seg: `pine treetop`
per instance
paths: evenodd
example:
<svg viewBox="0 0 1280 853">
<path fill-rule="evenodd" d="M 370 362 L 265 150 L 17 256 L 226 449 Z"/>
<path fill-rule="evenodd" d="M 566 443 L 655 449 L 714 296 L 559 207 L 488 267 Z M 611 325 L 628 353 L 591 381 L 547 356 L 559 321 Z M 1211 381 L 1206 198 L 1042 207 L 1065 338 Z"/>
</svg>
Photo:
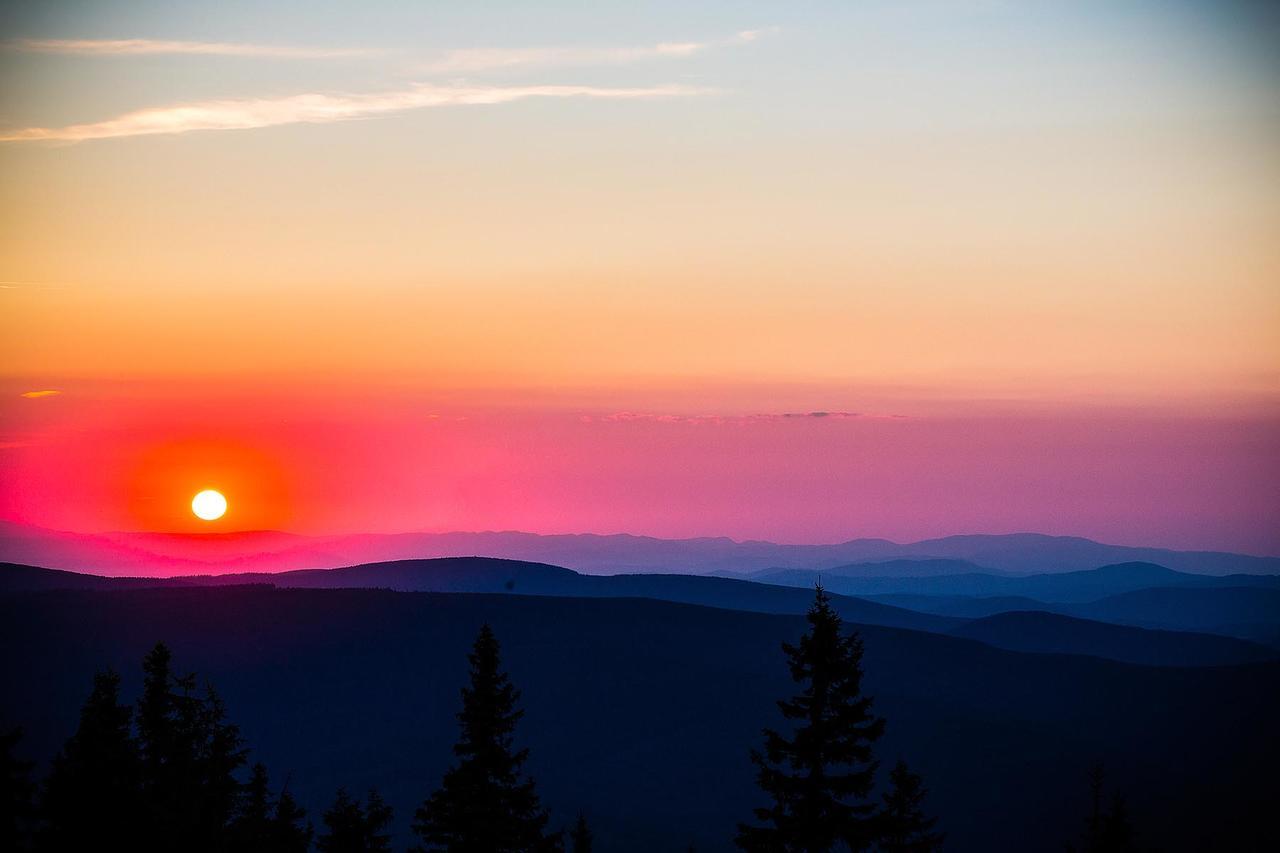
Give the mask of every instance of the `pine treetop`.
<svg viewBox="0 0 1280 853">
<path fill-rule="evenodd" d="M 796 695 L 777 703 L 784 719 L 795 724 L 789 735 L 770 728 L 764 731 L 765 747 L 750 754 L 758 769 L 757 782 L 773 803 L 754 811 L 762 826 L 741 826 L 737 842 L 745 850 L 826 851 L 841 842 L 853 850 L 865 850 L 875 839 L 877 828 L 876 804 L 868 801 L 877 767 L 871 746 L 883 733 L 884 721 L 872 713 L 872 699 L 861 693 L 863 645 L 856 634 L 844 635 L 841 621 L 820 585 L 806 617 L 808 629 L 796 644 L 783 643 L 791 676 L 802 687 Z"/>
</svg>

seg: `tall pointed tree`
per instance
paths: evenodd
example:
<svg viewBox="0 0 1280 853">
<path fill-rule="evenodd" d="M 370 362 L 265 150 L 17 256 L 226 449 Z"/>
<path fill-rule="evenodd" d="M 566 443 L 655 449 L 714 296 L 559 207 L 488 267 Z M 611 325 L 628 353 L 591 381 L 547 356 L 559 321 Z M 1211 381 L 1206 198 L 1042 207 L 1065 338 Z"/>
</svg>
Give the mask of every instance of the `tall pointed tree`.
<svg viewBox="0 0 1280 853">
<path fill-rule="evenodd" d="M 285 786 L 278 798 L 272 795 L 267 770 L 263 764 L 257 762 L 252 769 L 249 780 L 245 786 L 237 813 L 229 828 L 229 847 L 244 853 L 304 853 L 309 849 L 312 832 L 310 826 L 305 824 L 305 812 L 297 805 Z"/>
<path fill-rule="evenodd" d="M 1134 850 L 1133 829 L 1128 816 L 1127 803 L 1119 793 L 1114 796 L 1109 810 L 1103 808 L 1103 793 L 1105 774 L 1103 765 L 1099 763 L 1091 767 L 1088 773 L 1091 807 L 1080 841 L 1080 850 L 1084 853 L 1130 853 Z M 1067 851 L 1076 851 L 1075 846 L 1068 844 Z"/>
<path fill-rule="evenodd" d="M 293 797 L 286 783 L 276 801 L 269 834 L 272 841 L 271 853 L 306 853 L 310 848 L 314 830 L 309 822 L 305 822 L 306 812 Z"/>
<path fill-rule="evenodd" d="M 386 830 L 392 818 L 392 809 L 384 803 L 376 789 L 369 791 L 365 805 L 354 799 L 344 789 L 340 789 L 333 804 L 323 817 L 326 830 L 317 840 L 317 846 L 321 853 L 388 853 L 391 849 L 391 836 Z"/>
<path fill-rule="evenodd" d="M 142 784 L 148 838 L 143 846 L 152 849 L 216 850 L 224 846 L 241 788 L 234 774 L 245 764 L 245 750 L 237 727 L 227 721 L 224 706 L 211 686 L 198 696 L 195 675 L 174 676 L 171 667 L 171 653 L 163 644 L 157 644 L 144 661 L 144 690 L 138 705 L 138 733 L 141 750 Z"/>
<path fill-rule="evenodd" d="M 570 836 L 572 853 L 591 853 L 593 846 L 594 837 L 583 814 L 579 813 L 578 817 Z"/>
<path fill-rule="evenodd" d="M 43 825 L 37 839 L 37 847 L 46 850 L 92 849 L 106 847 L 124 849 L 136 845 L 136 827 L 141 803 L 138 748 L 131 732 L 132 709 L 119 701 L 119 675 L 107 670 L 95 676 L 91 693 L 82 708 L 77 730 L 54 759 L 44 790 L 40 808 Z"/>
<path fill-rule="evenodd" d="M 926 817 L 922 807 L 923 800 L 927 793 L 920 776 L 910 771 L 905 762 L 899 760 L 890 773 L 890 788 L 883 796 L 884 801 L 879 849 L 885 853 L 931 853 L 941 849 L 944 835 L 933 831 L 938 819 Z"/>
<path fill-rule="evenodd" d="M 16 728 L 0 734 L 0 818 L 0 849 L 19 851 L 26 849 L 29 838 L 30 828 L 35 811 L 32 798 L 36 787 L 31 779 L 32 762 L 19 759 L 15 753 L 22 736 L 22 729 Z"/>
<path fill-rule="evenodd" d="M 797 645 L 783 644 L 793 680 L 803 687 L 797 695 L 777 703 L 784 718 L 794 724 L 789 736 L 766 728 L 764 751 L 752 751 L 752 760 L 758 768 L 757 782 L 773 802 L 754 811 L 761 826 L 740 825 L 736 844 L 745 851 L 783 851 L 787 853 L 824 853 L 843 845 L 853 851 L 867 850 L 878 838 L 878 817 L 875 804 L 869 800 L 877 764 L 872 755 L 872 745 L 883 733 L 884 721 L 871 713 L 872 699 L 861 693 L 863 647 L 857 633 L 843 634 L 840 619 L 820 585 L 807 615 L 808 629 Z"/>
<path fill-rule="evenodd" d="M 548 816 L 540 804 L 533 781 L 522 773 L 528 750 L 513 748 L 513 733 L 523 713 L 517 706 L 519 694 L 501 668 L 499 643 L 487 624 L 481 628 L 470 656 L 470 685 L 462 690 L 462 709 L 458 716 L 461 732 L 453 751 L 457 762 L 446 772 L 441 788 L 432 794 L 415 814 L 414 829 L 423 842 L 422 850 L 449 853 L 527 853 L 562 850 L 561 837 L 546 831 Z"/>
</svg>

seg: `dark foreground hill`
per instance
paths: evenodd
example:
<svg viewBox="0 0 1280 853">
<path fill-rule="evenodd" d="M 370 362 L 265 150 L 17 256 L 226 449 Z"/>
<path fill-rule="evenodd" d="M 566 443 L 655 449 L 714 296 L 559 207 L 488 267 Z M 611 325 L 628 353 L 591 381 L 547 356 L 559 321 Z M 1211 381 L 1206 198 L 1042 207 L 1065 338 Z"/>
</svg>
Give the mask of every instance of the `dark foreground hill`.
<svg viewBox="0 0 1280 853">
<path fill-rule="evenodd" d="M 582 809 L 593 823 L 601 851 L 728 850 L 735 824 L 760 800 L 747 756 L 764 725 L 777 723 L 775 700 L 792 689 L 777 644 L 800 635 L 803 620 L 653 601 L 230 587 L 18 594 L 0 598 L 0 686 L 4 723 L 25 725 L 27 753 L 45 762 L 73 728 L 93 670 L 110 665 L 125 675 L 125 696 L 137 695 L 140 658 L 157 639 L 171 644 L 178 664 L 214 681 L 251 745 L 315 816 L 340 784 L 359 790 L 376 783 L 396 808 L 402 846 L 413 807 L 436 784 L 448 761 L 467 648 L 482 621 L 493 623 L 527 710 L 520 734 L 533 753 L 529 765 L 559 825 Z M 1280 665 L 1187 669 L 1132 666 L 1083 657 L 1017 654 L 949 636 L 866 626 L 866 684 L 890 725 L 878 753 L 888 762 L 904 756 L 924 774 L 954 851 L 1061 851 L 1087 811 L 1086 768 L 1103 759 L 1113 783 L 1127 794 L 1144 846 L 1170 850 L 1273 849 L 1279 838 L 1273 817 L 1280 746 L 1272 728 L 1280 710 Z"/>
</svg>

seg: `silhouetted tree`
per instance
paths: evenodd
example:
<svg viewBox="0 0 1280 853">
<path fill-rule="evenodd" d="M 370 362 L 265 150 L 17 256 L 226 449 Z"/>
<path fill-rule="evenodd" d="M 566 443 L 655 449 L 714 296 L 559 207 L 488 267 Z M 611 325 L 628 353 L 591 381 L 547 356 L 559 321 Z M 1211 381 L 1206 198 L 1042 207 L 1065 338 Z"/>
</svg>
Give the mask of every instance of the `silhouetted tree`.
<svg viewBox="0 0 1280 853">
<path fill-rule="evenodd" d="M 262 763 L 256 763 L 252 768 L 249 780 L 244 789 L 238 813 L 230 827 L 230 838 L 237 849 L 248 851 L 262 851 L 268 848 L 269 827 L 274 816 L 274 804 L 271 797 L 267 770 Z"/>
<path fill-rule="evenodd" d="M 313 834 L 313 829 L 309 822 L 305 822 L 306 811 L 294 799 L 286 784 L 277 799 L 271 834 L 273 842 L 271 849 L 277 853 L 306 853 L 310 847 Z"/>
<path fill-rule="evenodd" d="M 43 825 L 38 835 L 37 846 L 43 850 L 66 850 L 111 847 L 123 849 L 135 843 L 140 804 L 140 769 L 138 747 L 131 733 L 132 709 L 119 701 L 119 676 L 110 670 L 95 675 L 91 693 L 82 708 L 78 728 L 54 759 L 45 785 L 40 809 Z"/>
<path fill-rule="evenodd" d="M 370 791 L 364 806 L 357 800 L 350 797 L 344 789 L 339 789 L 334 803 L 322 818 L 327 831 L 318 837 L 317 846 L 321 853 L 388 853 L 391 849 L 391 836 L 385 831 L 392 818 L 392 809 L 384 803 L 376 789 Z"/>
<path fill-rule="evenodd" d="M 879 849 L 885 853 L 932 853 L 942 848 L 943 835 L 932 831 L 937 822 L 936 818 L 926 818 L 921 806 L 927 792 L 919 775 L 911 772 L 904 761 L 899 760 L 892 770 L 890 776 L 890 789 L 883 796 L 884 805 L 882 810 Z"/>
<path fill-rule="evenodd" d="M 570 836 L 572 853 L 591 853 L 593 845 L 593 835 L 583 814 L 579 813 L 578 817 Z"/>
<path fill-rule="evenodd" d="M 797 696 L 777 703 L 785 719 L 797 723 L 791 738 L 766 728 L 764 752 L 753 750 L 751 757 L 758 768 L 757 783 L 774 800 L 768 807 L 754 809 L 763 826 L 740 825 L 736 844 L 746 851 L 785 851 L 789 853 L 819 853 L 843 844 L 853 851 L 867 850 L 876 840 L 878 823 L 875 804 L 868 801 L 877 767 L 870 747 L 883 733 L 884 721 L 871 713 L 872 699 L 861 693 L 863 647 L 857 634 L 842 635 L 841 622 L 820 585 L 807 616 L 809 628 L 797 645 L 783 644 L 793 680 L 804 686 Z"/>
<path fill-rule="evenodd" d="M 458 716 L 462 735 L 453 750 L 458 762 L 446 772 L 441 788 L 432 794 L 416 812 L 414 827 L 426 850 L 453 853 L 525 853 L 562 850 L 561 834 L 546 833 L 548 816 L 538 800 L 533 781 L 523 776 L 522 767 L 528 750 L 512 750 L 513 732 L 523 712 L 517 708 L 519 694 L 500 667 L 500 646 L 488 624 L 481 629 L 470 654 L 470 685 L 462 690 L 462 709 Z"/>
<path fill-rule="evenodd" d="M 203 696 L 196 695 L 194 675 L 173 676 L 170 651 L 163 644 L 157 644 L 144 661 L 144 690 L 138 706 L 138 732 L 141 749 L 142 785 L 150 847 L 159 849 L 214 850 L 223 847 L 241 789 L 234 775 L 245 762 L 245 752 L 237 727 L 226 720 L 225 708 L 212 686 L 207 686 Z"/>
<path fill-rule="evenodd" d="M 271 795 L 267 770 L 263 764 L 257 762 L 252 769 L 250 778 L 244 789 L 237 815 L 229 827 L 230 846 L 235 850 L 250 853 L 305 853 L 309 846 L 312 834 L 311 828 L 304 824 L 305 814 L 285 788 L 278 798 Z"/>
<path fill-rule="evenodd" d="M 1110 810 L 1104 810 L 1102 804 L 1105 773 L 1101 763 L 1092 766 L 1088 774 L 1091 799 L 1091 810 L 1081 837 L 1081 853 L 1131 853 L 1134 849 L 1132 827 L 1128 819 L 1127 804 L 1120 794 L 1114 795 Z M 1075 851 L 1074 846 L 1068 845 L 1068 851 Z"/>
<path fill-rule="evenodd" d="M 4 787 L 0 794 L 0 849 L 16 851 L 26 849 L 29 838 L 30 825 L 34 816 L 34 809 L 32 799 L 35 788 L 30 775 L 34 763 L 18 759 L 16 755 L 17 744 L 21 740 L 22 729 L 16 728 L 0 735 L 0 786 Z"/>
</svg>

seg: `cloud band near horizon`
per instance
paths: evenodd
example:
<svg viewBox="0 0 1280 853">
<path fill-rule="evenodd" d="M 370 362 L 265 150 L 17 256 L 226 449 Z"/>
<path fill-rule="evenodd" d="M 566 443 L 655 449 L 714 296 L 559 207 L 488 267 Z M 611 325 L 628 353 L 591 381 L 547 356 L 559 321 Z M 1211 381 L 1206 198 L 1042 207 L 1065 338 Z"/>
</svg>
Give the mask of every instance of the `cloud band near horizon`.
<svg viewBox="0 0 1280 853">
<path fill-rule="evenodd" d="M 197 55 L 295 59 L 327 59 L 359 57 L 380 54 L 381 50 L 358 48 L 325 48 L 244 43 L 141 39 L 17 39 L 6 43 L 9 48 L 23 52 L 86 56 Z"/>
<path fill-rule="evenodd" d="M 324 123 L 357 119 L 378 115 L 432 107 L 466 105 L 490 105 L 534 98 L 574 98 L 620 100 L 632 100 L 695 96 L 713 93 L 713 89 L 678 85 L 627 88 L 563 85 L 497 87 L 493 86 L 443 86 L 419 84 L 407 89 L 373 94 L 336 94 L 310 93 L 279 98 L 215 100 L 137 110 L 103 121 L 55 128 L 33 127 L 0 132 L 0 142 L 47 141 L 76 142 L 89 140 L 159 134 L 179 134 L 193 131 L 251 129 L 300 123 Z"/>
</svg>

